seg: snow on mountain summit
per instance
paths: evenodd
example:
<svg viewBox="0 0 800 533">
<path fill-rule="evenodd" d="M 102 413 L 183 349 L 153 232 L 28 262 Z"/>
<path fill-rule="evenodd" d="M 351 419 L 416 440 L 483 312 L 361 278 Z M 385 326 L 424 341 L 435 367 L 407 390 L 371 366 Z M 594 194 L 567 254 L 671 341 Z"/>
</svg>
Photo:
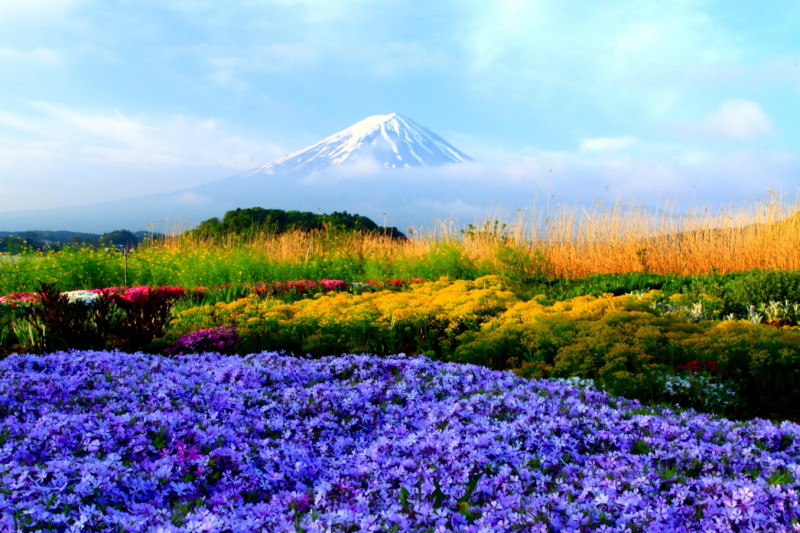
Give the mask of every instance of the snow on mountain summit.
<svg viewBox="0 0 800 533">
<path fill-rule="evenodd" d="M 469 157 L 451 145 L 441 137 L 408 118 L 392 112 L 392 114 L 371 116 L 308 147 L 278 159 L 259 168 L 256 172 L 267 174 L 307 174 L 336 166 L 345 166 L 367 161 L 391 169 L 414 167 L 432 166 L 469 161 Z"/>
</svg>

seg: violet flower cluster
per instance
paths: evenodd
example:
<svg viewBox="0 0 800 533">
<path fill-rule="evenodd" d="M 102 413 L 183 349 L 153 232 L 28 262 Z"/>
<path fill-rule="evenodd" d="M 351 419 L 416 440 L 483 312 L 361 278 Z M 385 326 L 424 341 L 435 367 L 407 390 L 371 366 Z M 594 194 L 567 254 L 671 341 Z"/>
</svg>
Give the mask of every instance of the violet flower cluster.
<svg viewBox="0 0 800 533">
<path fill-rule="evenodd" d="M 272 353 L 225 357 L 211 353 L 178 357 L 86 351 L 44 355 L 16 354 L 0 362 L 0 531 L 307 531 L 437 532 L 562 531 L 795 531 L 799 529 L 800 427 L 795 423 L 736 422 L 688 411 L 649 410 L 634 402 L 552 381 L 531 381 L 482 367 L 435 362 L 423 357 L 352 355 L 313 360 L 292 358 Z"/>
<path fill-rule="evenodd" d="M 210 328 L 197 330 L 182 336 L 175 340 L 170 347 L 163 352 L 168 355 L 182 355 L 193 353 L 209 352 L 214 351 L 224 353 L 228 353 L 234 349 L 238 340 L 238 336 L 235 332 L 236 326 L 219 326 L 221 327 Z"/>
</svg>

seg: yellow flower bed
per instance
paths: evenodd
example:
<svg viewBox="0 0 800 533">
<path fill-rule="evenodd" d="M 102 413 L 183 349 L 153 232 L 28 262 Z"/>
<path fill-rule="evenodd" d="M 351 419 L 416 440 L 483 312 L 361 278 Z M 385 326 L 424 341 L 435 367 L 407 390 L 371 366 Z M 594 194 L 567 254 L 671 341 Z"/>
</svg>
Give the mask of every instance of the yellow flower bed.
<svg viewBox="0 0 800 533">
<path fill-rule="evenodd" d="M 232 302 L 193 308 L 181 313 L 171 327 L 172 337 L 213 326 L 235 326 L 242 342 L 236 348 L 243 353 L 265 350 L 283 350 L 298 354 L 324 355 L 347 353 L 426 353 L 435 357 L 514 371 L 529 377 L 591 378 L 612 393 L 654 401 L 673 401 L 663 391 L 670 378 L 673 387 L 690 387 L 681 401 L 704 407 L 708 392 L 728 387 L 755 409 L 763 411 L 772 405 L 785 412 L 800 395 L 796 385 L 800 376 L 800 329 L 776 328 L 744 321 L 707 320 L 719 307 L 719 302 L 704 296 L 700 301 L 681 295 L 665 295 L 655 290 L 644 294 L 582 296 L 559 302 L 547 302 L 542 296 L 523 302 L 511 291 L 507 280 L 494 275 L 470 281 L 445 279 L 411 285 L 407 291 L 383 291 L 363 294 L 329 293 L 291 303 L 252 295 Z M 704 377 L 692 378 L 693 367 L 707 373 Z"/>
<path fill-rule="evenodd" d="M 253 295 L 232 302 L 194 308 L 181 312 L 172 327 L 172 335 L 178 336 L 201 328 L 215 326 L 236 326 L 243 337 L 271 336 L 276 343 L 279 337 L 286 346 L 272 346 L 269 341 L 270 348 L 324 352 L 326 347 L 344 351 L 364 349 L 379 349 L 381 353 L 394 350 L 417 351 L 435 351 L 454 341 L 457 335 L 469 329 L 476 329 L 486 320 L 497 316 L 519 300 L 508 288 L 508 281 L 498 276 L 486 276 L 472 281 L 443 279 L 433 282 L 413 284 L 407 292 L 384 291 L 360 294 L 330 293 L 288 304 L 272 299 L 263 299 Z"/>
</svg>

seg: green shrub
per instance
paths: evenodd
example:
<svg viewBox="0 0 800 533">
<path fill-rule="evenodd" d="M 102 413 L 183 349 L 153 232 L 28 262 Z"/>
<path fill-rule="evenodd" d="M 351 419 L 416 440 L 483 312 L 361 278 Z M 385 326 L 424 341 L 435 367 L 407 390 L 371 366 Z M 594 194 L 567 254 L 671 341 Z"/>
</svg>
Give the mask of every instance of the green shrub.
<svg viewBox="0 0 800 533">
<path fill-rule="evenodd" d="M 777 328 L 762 324 L 755 324 L 745 321 L 726 321 L 715 324 L 701 335 L 688 336 L 680 342 L 688 358 L 704 361 L 715 361 L 730 379 L 737 383 L 746 415 L 800 414 L 800 355 L 800 330 L 796 328 Z"/>
<path fill-rule="evenodd" d="M 733 313 L 740 315 L 746 313 L 747 307 L 751 305 L 757 306 L 772 301 L 785 301 L 800 302 L 800 271 L 772 270 L 762 270 L 756 269 L 742 274 L 733 278 L 722 292 L 722 298 L 725 305 L 723 313 Z"/>
<path fill-rule="evenodd" d="M 461 334 L 453 357 L 456 361 L 480 364 L 500 369 L 511 369 L 525 377 L 589 378 L 609 392 L 650 402 L 665 402 L 741 416 L 797 416 L 800 399 L 800 328 L 777 328 L 745 321 L 690 321 L 679 314 L 664 314 L 651 304 L 660 296 L 652 293 L 644 296 L 586 297 L 552 303 L 543 300 L 517 303 L 495 319 L 486 321 L 481 328 Z M 667 301 L 680 301 L 680 296 Z"/>
<path fill-rule="evenodd" d="M 544 319 L 524 324 L 510 323 L 502 327 L 486 328 L 480 331 L 470 331 L 461 335 L 453 359 L 458 362 L 483 365 L 495 369 L 526 368 L 526 377 L 536 378 L 552 376 L 556 356 L 562 348 L 573 343 L 577 335 L 580 322 L 574 318 L 556 313 Z"/>
</svg>

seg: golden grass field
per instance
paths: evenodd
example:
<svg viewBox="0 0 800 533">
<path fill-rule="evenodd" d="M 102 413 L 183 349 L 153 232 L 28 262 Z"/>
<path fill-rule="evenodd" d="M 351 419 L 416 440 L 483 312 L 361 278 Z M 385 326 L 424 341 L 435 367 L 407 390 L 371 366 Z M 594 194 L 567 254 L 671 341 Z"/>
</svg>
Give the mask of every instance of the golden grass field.
<svg viewBox="0 0 800 533">
<path fill-rule="evenodd" d="M 800 206 L 772 203 L 741 208 L 730 208 L 713 213 L 706 210 L 681 217 L 652 213 L 636 207 L 598 205 L 593 211 L 582 208 L 564 209 L 548 217 L 533 215 L 504 222 L 492 220 L 473 224 L 469 230 L 456 229 L 453 224 L 444 222 L 432 230 L 424 232 L 410 230 L 408 241 L 397 241 L 379 236 L 343 235 L 332 238 L 313 233 L 293 232 L 279 235 L 255 234 L 243 239 L 234 236 L 222 243 L 176 237 L 164 242 L 162 251 L 189 253 L 211 249 L 246 250 L 276 263 L 294 264 L 321 259 L 340 260 L 356 258 L 377 264 L 415 264 L 441 252 L 442 246 L 453 246 L 469 262 L 482 265 L 507 262 L 509 248 L 516 254 L 513 260 L 546 270 L 548 277 L 581 277 L 593 274 L 637 272 L 690 275 L 714 272 L 722 273 L 754 269 L 799 269 L 800 262 Z"/>
<path fill-rule="evenodd" d="M 395 240 L 379 235 L 326 231 L 230 235 L 220 241 L 179 233 L 164 240 L 149 241 L 125 256 L 115 249 L 84 247 L 21 254 L 0 262 L 0 294 L 34 290 L 40 281 L 57 283 L 63 290 L 134 284 L 204 286 L 300 279 L 341 279 L 351 281 L 398 278 L 435 280 L 444 275 L 452 279 L 470 279 L 489 274 L 501 274 L 520 282 L 562 278 L 579 278 L 595 274 L 635 273 L 692 275 L 753 270 L 800 270 L 800 205 L 772 203 L 678 216 L 661 214 L 635 207 L 598 204 L 594 209 L 565 208 L 548 215 L 531 211 L 508 221 L 490 218 L 464 228 L 447 221 L 428 231 L 406 230 L 408 240 Z"/>
</svg>

